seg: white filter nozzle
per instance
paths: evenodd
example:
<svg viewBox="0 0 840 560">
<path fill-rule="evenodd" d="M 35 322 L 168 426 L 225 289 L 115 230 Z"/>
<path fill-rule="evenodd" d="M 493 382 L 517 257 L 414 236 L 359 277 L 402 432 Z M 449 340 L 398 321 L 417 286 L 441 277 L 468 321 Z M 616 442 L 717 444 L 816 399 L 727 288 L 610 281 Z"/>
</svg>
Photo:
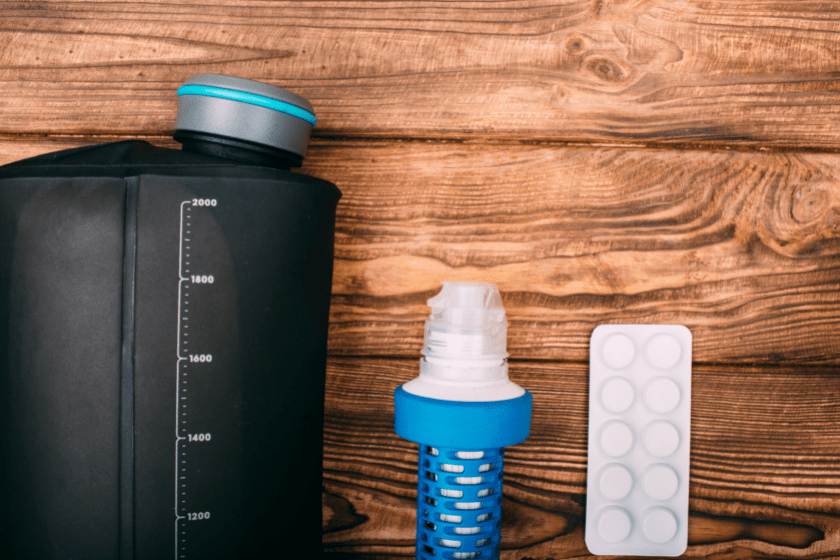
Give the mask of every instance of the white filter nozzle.
<svg viewBox="0 0 840 560">
<path fill-rule="evenodd" d="M 420 376 L 402 386 L 407 393 L 439 400 L 474 402 L 498 401 L 518 398 L 525 394 L 525 390 L 509 380 L 506 348 L 507 319 L 498 288 L 493 283 L 475 283 L 444 282 L 442 291 L 426 303 L 433 309 L 425 327 L 425 345 L 420 363 Z"/>
<path fill-rule="evenodd" d="M 431 316 L 426 323 L 424 355 L 428 359 L 440 358 L 466 360 L 504 360 L 508 355 L 506 351 L 507 321 L 498 287 L 491 283 L 475 283 L 443 282 L 443 289 L 439 294 L 428 300 L 427 304 L 432 308 Z"/>
</svg>

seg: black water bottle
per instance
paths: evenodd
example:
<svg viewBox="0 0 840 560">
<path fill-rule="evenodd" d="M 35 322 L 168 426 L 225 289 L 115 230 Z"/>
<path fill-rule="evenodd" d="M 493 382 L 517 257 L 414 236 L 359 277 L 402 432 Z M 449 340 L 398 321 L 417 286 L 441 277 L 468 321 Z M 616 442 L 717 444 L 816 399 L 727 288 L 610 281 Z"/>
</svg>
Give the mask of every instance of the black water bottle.
<svg viewBox="0 0 840 560">
<path fill-rule="evenodd" d="M 309 102 L 293 93 L 261 83 L 223 76 L 197 75 L 180 87 L 175 136 L 183 150 L 159 148 L 142 141 L 123 141 L 48 154 L 0 167 L 0 485 L 0 550 L 10 559 L 195 560 L 286 557 L 290 549 L 310 557 L 320 554 L 323 398 L 336 204 L 341 194 L 333 183 L 288 171 L 301 165 L 315 118 Z"/>
</svg>

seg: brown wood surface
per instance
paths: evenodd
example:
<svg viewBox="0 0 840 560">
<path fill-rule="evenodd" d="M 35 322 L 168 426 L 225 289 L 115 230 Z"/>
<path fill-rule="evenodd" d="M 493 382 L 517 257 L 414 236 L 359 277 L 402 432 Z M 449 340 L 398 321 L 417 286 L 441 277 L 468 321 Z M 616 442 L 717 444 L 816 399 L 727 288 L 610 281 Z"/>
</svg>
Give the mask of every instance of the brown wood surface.
<svg viewBox="0 0 840 560">
<path fill-rule="evenodd" d="M 287 86 L 311 100 L 320 119 L 317 135 L 399 137 L 501 137 L 532 141 L 567 141 L 646 144 L 699 144 L 838 149 L 840 135 L 840 10 L 835 2 L 756 0 L 529 0 L 482 2 L 256 2 L 251 0 L 70 2 L 0 2 L 0 133 L 161 133 L 174 125 L 175 88 L 194 72 L 227 73 Z"/>
<path fill-rule="evenodd" d="M 393 388 L 416 376 L 427 300 L 444 280 L 487 280 L 499 284 L 510 321 L 511 378 L 534 393 L 534 417 L 530 439 L 506 451 L 502 558 L 543 560 L 589 556 L 584 544 L 588 337 L 602 323 L 679 323 L 692 329 L 694 356 L 688 558 L 840 558 L 840 153 L 840 3 L 800 1 L 583 0 L 459 2 L 288 2 L 236 0 L 195 2 L 0 2 L 0 163 L 83 144 L 139 137 L 172 147 L 176 86 L 196 72 L 225 73 L 284 86 L 311 99 L 320 120 L 303 172 L 334 181 L 344 193 L 338 211 L 327 381 L 323 508 L 325 552 L 336 558 L 397 558 L 413 556 L 417 448 L 393 433 Z"/>
<path fill-rule="evenodd" d="M 692 328 L 696 362 L 805 362 L 840 363 L 840 158 L 834 155 L 729 153 L 571 149 L 518 145 L 398 143 L 318 145 L 304 169 L 334 181 L 346 193 L 339 207 L 330 347 L 333 354 L 417 356 L 422 345 L 423 323 L 429 313 L 424 301 L 439 290 L 441 279 L 494 281 L 502 291 L 510 323 L 509 348 L 514 359 L 588 360 L 588 337 L 598 323 L 679 323 Z"/>
<path fill-rule="evenodd" d="M 840 377 L 831 368 L 768 368 L 694 365 L 692 376 L 692 391 L 689 547 L 685 556 L 699 558 L 823 558 L 840 556 L 840 405 Z M 417 375 L 417 359 L 334 358 L 329 361 L 325 430 L 324 499 L 325 551 L 353 553 L 358 558 L 411 557 L 413 553 L 417 447 L 393 433 L 393 389 Z M 506 449 L 503 515 L 503 559 L 589 557 L 583 538 L 587 449 L 588 365 L 512 361 L 509 377 L 534 395 L 531 435 L 524 443 Z"/>
</svg>

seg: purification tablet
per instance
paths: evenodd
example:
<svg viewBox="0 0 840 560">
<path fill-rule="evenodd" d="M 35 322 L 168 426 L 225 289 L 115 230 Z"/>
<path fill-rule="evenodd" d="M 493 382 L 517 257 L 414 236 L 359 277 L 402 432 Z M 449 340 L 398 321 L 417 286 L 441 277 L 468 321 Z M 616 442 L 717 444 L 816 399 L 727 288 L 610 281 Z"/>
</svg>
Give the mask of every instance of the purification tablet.
<svg viewBox="0 0 840 560">
<path fill-rule="evenodd" d="M 691 371 L 691 332 L 682 325 L 601 325 L 594 330 L 590 343 L 589 435 L 585 539 L 589 551 L 596 555 L 677 556 L 685 551 L 687 544 Z"/>
</svg>

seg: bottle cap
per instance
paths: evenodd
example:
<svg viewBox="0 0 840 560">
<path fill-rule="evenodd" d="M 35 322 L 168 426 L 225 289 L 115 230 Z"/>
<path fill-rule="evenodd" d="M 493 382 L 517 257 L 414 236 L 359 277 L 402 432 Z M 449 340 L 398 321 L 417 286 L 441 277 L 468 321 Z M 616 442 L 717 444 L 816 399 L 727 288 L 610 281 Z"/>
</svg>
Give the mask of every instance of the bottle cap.
<svg viewBox="0 0 840 560">
<path fill-rule="evenodd" d="M 316 122 L 312 106 L 305 98 L 283 89 L 259 82 L 222 75 L 198 74 L 188 79 L 177 91 L 179 99 L 175 126 L 177 139 L 181 137 L 199 138 L 203 141 L 215 141 L 240 148 L 249 148 L 265 151 L 280 150 L 290 154 L 299 166 L 306 153 L 311 131 Z"/>
<path fill-rule="evenodd" d="M 493 283 L 443 282 L 443 288 L 441 292 L 426 303 L 432 308 L 430 317 L 426 323 L 425 344 L 422 354 L 428 359 L 442 358 L 464 360 L 502 360 L 509 355 L 506 351 L 507 321 L 504 308 L 498 288 Z"/>
</svg>

